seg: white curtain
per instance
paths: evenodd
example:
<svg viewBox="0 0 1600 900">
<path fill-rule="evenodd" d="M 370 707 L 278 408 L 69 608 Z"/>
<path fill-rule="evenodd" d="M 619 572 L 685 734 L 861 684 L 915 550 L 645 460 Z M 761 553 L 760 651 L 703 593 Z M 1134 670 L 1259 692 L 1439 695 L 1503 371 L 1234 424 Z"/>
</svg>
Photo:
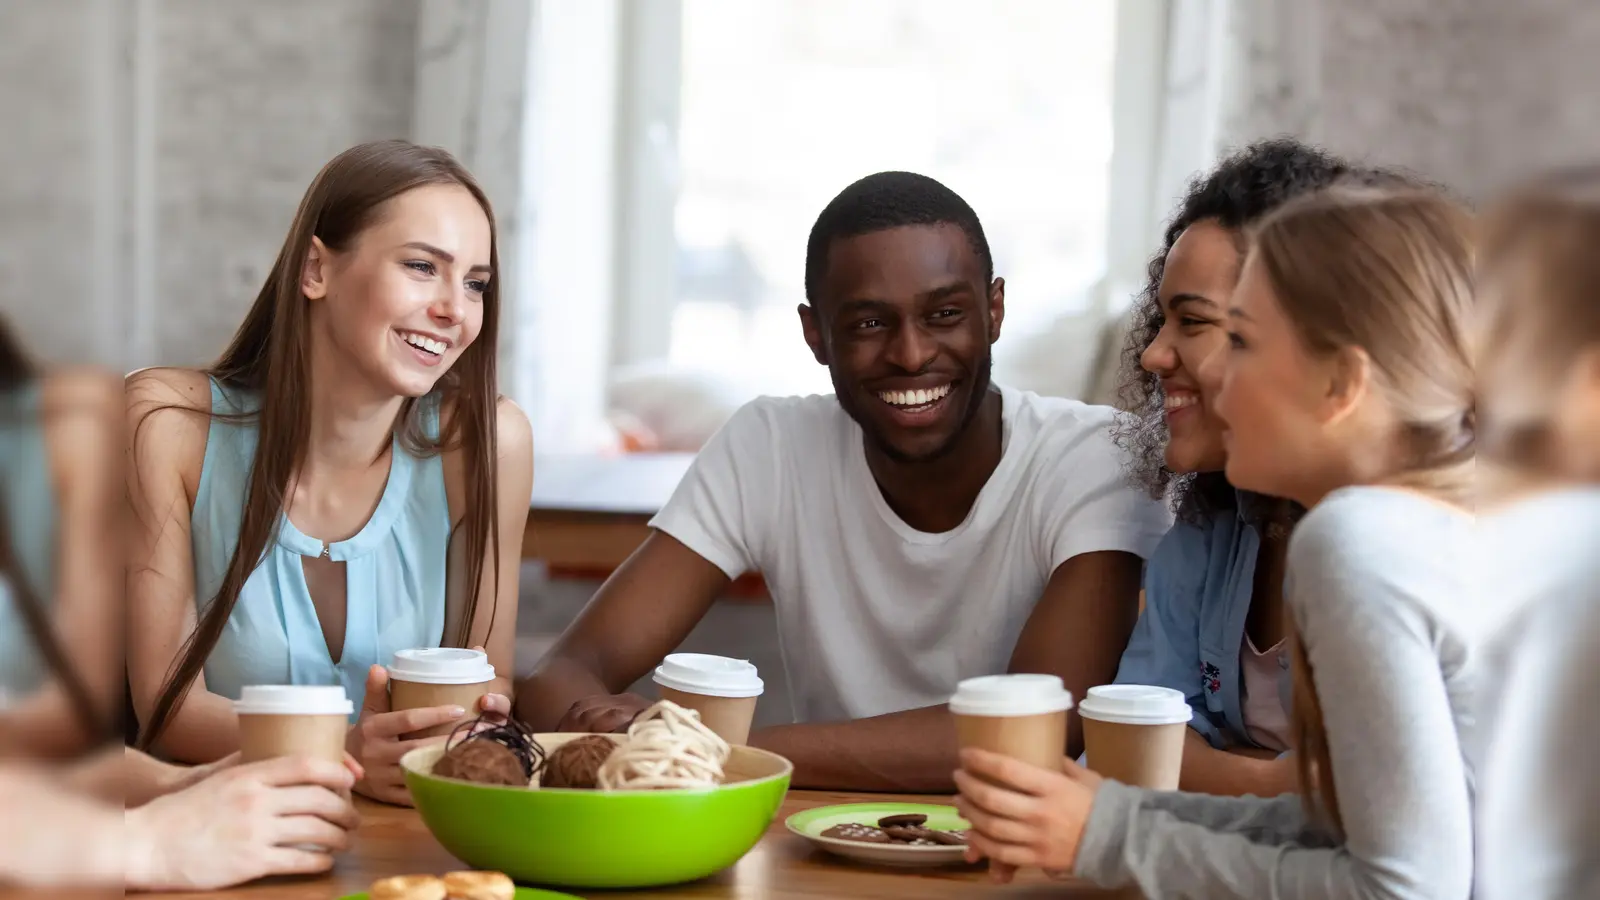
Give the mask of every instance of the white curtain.
<svg viewBox="0 0 1600 900">
<path fill-rule="evenodd" d="M 1113 236 L 1125 244 L 1114 260 L 1107 287 L 1110 309 L 1144 286 L 1144 263 L 1158 247 L 1162 231 L 1192 179 L 1210 169 L 1223 154 L 1257 139 L 1285 134 L 1316 141 L 1320 107 L 1320 36 L 1318 0 L 1167 0 L 1164 11 L 1164 70 L 1152 111 L 1120 127 L 1120 133 L 1150 145 L 1119 148 L 1119 153 L 1131 153 L 1141 167 L 1148 160 L 1146 192 L 1121 187 L 1120 195 L 1142 206 L 1142 215 L 1131 229 L 1112 223 Z M 1126 310 L 1105 333 L 1097 352 L 1096 371 L 1087 398 L 1093 402 L 1114 403 L 1122 341 L 1128 323 Z M 1118 102 L 1140 103 L 1137 93 Z"/>
</svg>

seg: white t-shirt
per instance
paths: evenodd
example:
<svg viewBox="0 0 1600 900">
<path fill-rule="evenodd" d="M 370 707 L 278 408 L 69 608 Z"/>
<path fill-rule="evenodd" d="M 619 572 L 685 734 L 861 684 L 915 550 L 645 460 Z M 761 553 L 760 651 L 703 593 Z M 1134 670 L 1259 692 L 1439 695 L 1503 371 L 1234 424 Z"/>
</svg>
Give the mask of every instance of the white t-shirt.
<svg viewBox="0 0 1600 900">
<path fill-rule="evenodd" d="M 1129 486 L 1109 432 L 1112 409 L 1002 388 L 1003 454 L 964 522 L 949 532 L 933 534 L 913 530 L 890 509 L 866 464 L 863 432 L 831 395 L 757 399 L 739 410 L 703 449 L 671 499 L 650 524 L 680 541 L 732 577 L 751 571 L 763 574 L 776 608 L 779 639 L 796 722 L 860 718 L 944 703 L 962 678 L 1004 672 L 1022 628 L 1053 571 L 1072 556 L 1095 551 L 1127 551 L 1147 558 L 1171 522 L 1164 505 Z"/>
</svg>

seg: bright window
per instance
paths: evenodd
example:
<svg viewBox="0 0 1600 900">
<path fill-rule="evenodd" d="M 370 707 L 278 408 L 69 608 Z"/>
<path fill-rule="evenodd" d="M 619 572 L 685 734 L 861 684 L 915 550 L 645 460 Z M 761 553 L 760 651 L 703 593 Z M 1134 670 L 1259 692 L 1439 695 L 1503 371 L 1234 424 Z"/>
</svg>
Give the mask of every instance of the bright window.
<svg viewBox="0 0 1600 900">
<path fill-rule="evenodd" d="M 846 184 L 875 171 L 903 168 L 936 177 L 967 199 L 983 221 L 1008 298 L 1007 337 L 996 348 L 997 360 L 1025 334 L 1039 331 L 1061 316 L 1090 310 L 1090 293 L 1105 271 L 1116 10 L 1112 0 L 772 0 L 683 0 L 675 240 L 676 296 L 671 320 L 670 361 L 720 373 L 751 394 L 830 391 L 826 371 L 812 360 L 801 338 L 795 308 L 802 300 L 806 235 L 820 209 Z"/>
</svg>

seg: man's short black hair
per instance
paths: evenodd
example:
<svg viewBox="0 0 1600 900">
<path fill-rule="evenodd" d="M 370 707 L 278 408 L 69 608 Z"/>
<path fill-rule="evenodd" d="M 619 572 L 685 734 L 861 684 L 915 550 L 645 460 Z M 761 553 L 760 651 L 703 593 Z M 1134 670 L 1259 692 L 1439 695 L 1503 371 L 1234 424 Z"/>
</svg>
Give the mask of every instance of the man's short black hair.
<svg viewBox="0 0 1600 900">
<path fill-rule="evenodd" d="M 822 211 L 811 230 L 807 245 L 805 272 L 805 297 L 814 305 L 829 262 L 829 248 L 835 239 L 848 238 L 903 226 L 952 224 L 962 229 L 983 266 L 985 288 L 993 279 L 993 263 L 988 243 L 976 213 L 959 195 L 933 178 L 909 172 L 889 171 L 867 176 L 845 188 Z"/>
</svg>

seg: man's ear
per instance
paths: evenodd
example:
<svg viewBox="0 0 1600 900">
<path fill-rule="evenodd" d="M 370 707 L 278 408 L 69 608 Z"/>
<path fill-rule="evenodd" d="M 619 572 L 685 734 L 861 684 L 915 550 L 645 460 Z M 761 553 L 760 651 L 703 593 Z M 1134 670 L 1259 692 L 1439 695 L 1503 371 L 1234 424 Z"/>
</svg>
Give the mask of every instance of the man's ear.
<svg viewBox="0 0 1600 900">
<path fill-rule="evenodd" d="M 1373 371 L 1371 359 L 1364 349 L 1357 347 L 1342 347 L 1333 353 L 1326 361 L 1321 363 L 1323 373 L 1324 409 L 1323 421 L 1333 424 L 1353 414 L 1372 389 Z"/>
<path fill-rule="evenodd" d="M 1003 278 L 996 277 L 990 285 L 988 300 L 988 307 L 991 321 L 990 338 L 991 345 L 999 338 L 1005 313 L 1005 283 Z"/>
<path fill-rule="evenodd" d="M 818 314 L 814 306 L 802 302 L 797 308 L 805 341 L 810 348 L 816 361 L 823 366 L 828 365 L 827 351 Z"/>
<path fill-rule="evenodd" d="M 301 283 L 301 291 L 306 298 L 312 300 L 323 300 L 328 294 L 327 270 L 331 262 L 331 255 L 328 249 L 318 237 L 312 236 L 302 272 Z"/>
</svg>

